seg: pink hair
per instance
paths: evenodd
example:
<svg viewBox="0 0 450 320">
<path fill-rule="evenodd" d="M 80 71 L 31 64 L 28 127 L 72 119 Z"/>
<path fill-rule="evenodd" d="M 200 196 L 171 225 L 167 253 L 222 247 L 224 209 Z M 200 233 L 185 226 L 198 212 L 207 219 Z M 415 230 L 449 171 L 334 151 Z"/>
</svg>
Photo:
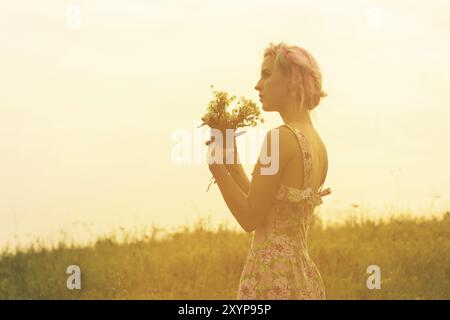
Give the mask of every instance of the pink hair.
<svg viewBox="0 0 450 320">
<path fill-rule="evenodd" d="M 306 107 L 308 111 L 311 110 L 319 104 L 321 98 L 327 95 L 322 89 L 322 76 L 317 63 L 313 56 L 306 50 L 297 46 L 289 46 L 283 42 L 276 45 L 271 42 L 269 47 L 264 50 L 264 57 L 269 55 L 275 57 L 275 68 L 279 68 L 285 72 L 290 77 L 289 82 L 289 87 L 292 91 L 294 96 L 300 103 L 300 108 L 302 109 Z"/>
</svg>

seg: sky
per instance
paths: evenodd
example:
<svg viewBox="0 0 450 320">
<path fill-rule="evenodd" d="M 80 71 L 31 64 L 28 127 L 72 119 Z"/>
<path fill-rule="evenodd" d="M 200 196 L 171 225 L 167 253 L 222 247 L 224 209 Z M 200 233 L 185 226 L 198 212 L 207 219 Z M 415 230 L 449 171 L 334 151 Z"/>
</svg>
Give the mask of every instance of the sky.
<svg viewBox="0 0 450 320">
<path fill-rule="evenodd" d="M 328 150 L 329 167 L 325 186 L 333 189 L 316 212 L 329 221 L 339 221 L 350 215 L 378 217 L 405 211 L 422 216 L 438 214 L 448 209 L 450 189 L 448 165 L 450 161 L 448 125 L 450 118 L 448 87 L 450 80 L 450 35 L 450 2 L 433 0 L 423 6 L 423 1 L 274 1 L 146 1 L 142 0 L 112 1 L 100 0 L 78 1 L 44 0 L 37 2 L 20 1 L 0 2 L 0 207 L 0 245 L 16 245 L 66 234 L 79 241 L 119 227 L 146 227 L 154 225 L 169 229 L 209 217 L 214 225 L 224 221 L 237 228 L 238 224 L 227 208 L 216 185 L 205 191 L 211 175 L 205 162 L 176 163 L 173 158 L 175 131 L 188 134 L 194 145 L 195 128 L 212 96 L 211 87 L 258 101 L 258 92 L 253 89 L 259 77 L 264 49 L 271 43 L 285 42 L 303 47 L 314 55 L 323 73 L 323 89 L 329 94 L 312 113 L 313 122 Z M 278 114 L 263 112 L 265 123 L 257 128 L 263 131 L 283 124 Z M 238 137 L 244 149 L 247 136 Z M 250 174 L 252 162 L 243 165 Z"/>
</svg>

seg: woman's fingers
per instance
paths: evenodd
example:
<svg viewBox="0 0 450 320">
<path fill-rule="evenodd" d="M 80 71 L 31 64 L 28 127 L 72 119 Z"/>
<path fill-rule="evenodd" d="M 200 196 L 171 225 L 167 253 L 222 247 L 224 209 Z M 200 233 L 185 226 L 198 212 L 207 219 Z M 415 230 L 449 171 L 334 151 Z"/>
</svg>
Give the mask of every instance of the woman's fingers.
<svg viewBox="0 0 450 320">
<path fill-rule="evenodd" d="M 205 142 L 206 145 L 208 145 L 214 141 L 215 139 L 215 137 L 213 136 L 211 136 L 210 139 Z"/>
</svg>

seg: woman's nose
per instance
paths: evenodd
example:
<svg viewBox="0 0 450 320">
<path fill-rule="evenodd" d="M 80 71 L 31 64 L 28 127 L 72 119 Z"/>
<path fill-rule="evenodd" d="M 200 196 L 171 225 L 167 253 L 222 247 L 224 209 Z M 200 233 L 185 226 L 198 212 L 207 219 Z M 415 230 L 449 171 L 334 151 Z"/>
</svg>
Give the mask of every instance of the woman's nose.
<svg viewBox="0 0 450 320">
<path fill-rule="evenodd" d="M 261 83 L 262 79 L 260 79 L 256 84 L 254 88 L 256 90 L 260 92 L 262 91 L 262 88 Z"/>
</svg>

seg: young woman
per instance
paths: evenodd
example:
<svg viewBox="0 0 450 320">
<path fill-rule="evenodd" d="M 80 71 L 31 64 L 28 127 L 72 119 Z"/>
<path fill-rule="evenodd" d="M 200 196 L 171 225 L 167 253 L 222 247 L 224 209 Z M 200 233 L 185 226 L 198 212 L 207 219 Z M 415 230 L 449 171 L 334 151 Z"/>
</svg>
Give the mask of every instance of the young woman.
<svg viewBox="0 0 450 320">
<path fill-rule="evenodd" d="M 318 105 L 321 98 L 326 95 L 322 90 L 322 77 L 318 65 L 310 53 L 299 47 L 281 43 L 277 45 L 272 44 L 265 50 L 261 70 L 261 76 L 254 89 L 259 90 L 263 111 L 278 111 L 285 124 L 269 131 L 266 136 L 263 145 L 265 155 L 276 155 L 270 160 L 277 161 L 276 170 L 269 170 L 271 164 L 261 161 L 263 150 L 254 168 L 250 182 L 238 160 L 231 164 L 209 164 L 209 168 L 214 177 L 228 208 L 246 232 L 255 231 L 240 280 L 237 299 L 325 299 L 325 288 L 319 272 L 308 254 L 307 239 L 308 228 L 316 206 L 322 203 L 322 196 L 332 193 L 330 188 L 322 190 L 327 175 L 328 161 L 326 148 L 310 119 L 310 111 Z M 210 146 L 210 150 L 216 147 L 211 138 L 206 144 Z M 234 148 L 235 159 L 238 159 L 237 148 Z"/>
</svg>

